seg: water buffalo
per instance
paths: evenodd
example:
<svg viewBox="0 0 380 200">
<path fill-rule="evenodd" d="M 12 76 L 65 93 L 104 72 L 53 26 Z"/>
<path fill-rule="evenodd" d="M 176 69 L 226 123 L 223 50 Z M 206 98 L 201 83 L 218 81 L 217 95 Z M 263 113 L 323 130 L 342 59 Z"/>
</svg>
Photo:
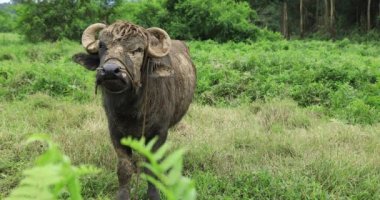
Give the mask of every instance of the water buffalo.
<svg viewBox="0 0 380 200">
<path fill-rule="evenodd" d="M 96 87 L 100 87 L 102 95 L 104 109 L 108 120 L 109 131 L 113 145 L 118 157 L 117 173 L 119 182 L 119 187 L 117 199 L 131 199 L 128 188 L 133 171 L 133 164 L 131 160 L 132 150 L 120 144 L 121 138 L 131 136 L 135 138 L 145 137 L 148 141 L 155 137 L 159 138 L 153 150 L 158 149 L 166 140 L 169 128 L 178 123 L 187 111 L 192 100 L 196 82 L 196 70 L 190 58 L 189 50 L 183 41 L 171 40 L 167 32 L 159 28 L 146 28 L 123 21 L 119 21 L 109 25 L 98 23 L 91 25 L 82 33 L 82 44 L 88 53 L 80 53 L 73 56 L 73 60 L 90 70 L 96 70 Z M 159 191 L 149 182 L 147 194 L 150 199 L 159 199 Z"/>
</svg>

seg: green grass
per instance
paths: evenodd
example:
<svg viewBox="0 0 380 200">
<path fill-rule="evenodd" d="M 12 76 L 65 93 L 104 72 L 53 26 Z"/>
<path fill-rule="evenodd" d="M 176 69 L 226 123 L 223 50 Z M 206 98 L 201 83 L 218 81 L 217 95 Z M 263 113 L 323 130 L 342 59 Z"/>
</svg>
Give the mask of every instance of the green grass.
<svg viewBox="0 0 380 200">
<path fill-rule="evenodd" d="M 251 45 L 239 43 L 218 44 L 211 42 L 189 42 L 198 71 L 198 83 L 196 100 L 183 120 L 170 131 L 169 140 L 173 145 L 173 150 L 180 147 L 187 149 L 184 159 L 185 174 L 195 181 L 199 199 L 380 199 L 380 142 L 379 105 L 378 58 L 379 44 L 352 44 L 346 40 L 335 43 L 312 41 L 295 41 L 263 42 Z M 75 165 L 90 164 L 102 170 L 99 174 L 82 178 L 84 199 L 113 199 L 117 189 L 116 158 L 108 135 L 106 118 L 101 107 L 100 96 L 94 96 L 94 74 L 71 62 L 71 55 L 82 50 L 79 44 L 68 41 L 34 44 L 25 43 L 16 34 L 0 34 L 0 198 L 7 196 L 20 180 L 22 170 L 32 166 L 32 162 L 46 147 L 42 145 L 27 145 L 23 142 L 33 133 L 48 133 Z M 146 184 L 134 176 L 132 192 L 138 199 L 144 197 Z"/>
<path fill-rule="evenodd" d="M 169 141 L 174 144 L 174 149 L 180 147 L 188 149 L 184 158 L 185 174 L 195 181 L 199 199 L 235 199 L 264 198 L 275 199 L 322 198 L 337 199 L 346 198 L 369 199 L 378 199 L 380 194 L 380 157 L 379 153 L 380 125 L 368 126 L 348 125 L 338 121 L 321 118 L 318 113 L 296 107 L 295 103 L 287 100 L 270 103 L 256 104 L 232 108 L 218 108 L 194 104 L 183 121 L 170 132 Z M 108 137 L 106 121 L 100 105 L 96 101 L 84 104 L 60 101 L 45 95 L 34 95 L 24 101 L 4 102 L 0 104 L 3 113 L 0 118 L 1 126 L 0 133 L 1 137 L 0 184 L 0 193 L 6 195 L 19 181 L 22 170 L 30 166 L 32 160 L 43 150 L 43 146 L 27 146 L 22 143 L 30 134 L 40 132 L 49 133 L 76 165 L 83 164 L 91 164 L 101 169 L 102 173 L 82 179 L 85 199 L 93 198 L 98 199 L 107 198 L 112 199 L 117 187 L 115 168 L 116 164 L 116 157 Z M 133 193 L 143 197 L 145 185 L 134 177 Z M 36 107 L 42 100 L 50 106 Z M 277 116 L 268 119 L 262 116 Z"/>
<path fill-rule="evenodd" d="M 197 100 L 203 104 L 214 105 L 238 105 L 256 100 L 269 100 L 275 98 L 292 98 L 300 105 L 305 107 L 316 106 L 322 107 L 327 115 L 337 117 L 351 123 L 359 123 L 370 124 L 380 121 L 380 74 L 379 67 L 380 59 L 378 55 L 380 44 L 375 42 L 363 44 L 353 43 L 346 39 L 335 43 L 323 41 L 285 41 L 271 42 L 263 41 L 252 44 L 234 43 L 218 44 L 212 41 L 204 42 L 190 42 L 191 52 L 198 70 Z"/>
</svg>

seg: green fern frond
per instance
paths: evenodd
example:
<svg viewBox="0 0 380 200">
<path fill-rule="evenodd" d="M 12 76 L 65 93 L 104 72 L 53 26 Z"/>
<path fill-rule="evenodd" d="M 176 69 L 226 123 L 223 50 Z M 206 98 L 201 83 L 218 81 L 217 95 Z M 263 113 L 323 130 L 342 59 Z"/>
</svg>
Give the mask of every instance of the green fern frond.
<svg viewBox="0 0 380 200">
<path fill-rule="evenodd" d="M 135 140 L 131 138 L 123 138 L 121 141 L 122 144 L 130 147 L 146 158 L 148 161 L 139 165 L 150 170 L 154 175 L 154 177 L 143 173 L 141 176 L 143 179 L 148 181 L 155 185 L 166 197 L 169 200 L 175 200 L 179 199 L 184 200 L 192 200 L 196 199 L 196 192 L 194 183 L 188 178 L 182 176 L 183 164 L 183 158 L 184 150 L 177 150 L 170 154 L 165 157 L 170 146 L 166 143 L 159 149 L 154 153 L 152 153 L 152 149 L 157 140 L 158 139 L 154 139 L 147 144 L 145 144 L 145 139 Z"/>
<path fill-rule="evenodd" d="M 43 200 L 51 200 L 58 199 L 62 191 L 66 189 L 72 200 L 81 200 L 81 189 L 79 179 L 81 175 L 96 173 L 100 171 L 93 167 L 84 165 L 77 167 L 71 165 L 70 159 L 61 152 L 56 144 L 46 135 L 42 134 L 30 136 L 26 143 L 30 143 L 36 141 L 40 141 L 48 143 L 48 149 L 36 159 L 35 167 L 23 171 L 24 179 L 21 180 L 19 185 L 11 192 L 9 197 L 4 200 L 32 200 L 36 199 Z"/>
</svg>

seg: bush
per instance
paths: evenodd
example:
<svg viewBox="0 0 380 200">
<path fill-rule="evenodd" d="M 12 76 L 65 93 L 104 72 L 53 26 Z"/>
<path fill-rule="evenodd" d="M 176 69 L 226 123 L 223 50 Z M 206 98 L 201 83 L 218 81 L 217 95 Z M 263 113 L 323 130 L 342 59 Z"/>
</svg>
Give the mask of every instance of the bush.
<svg viewBox="0 0 380 200">
<path fill-rule="evenodd" d="M 10 32 L 14 30 L 16 25 L 15 23 L 15 19 L 16 17 L 12 12 L 10 8 L 7 8 L 3 10 L 0 10 L 0 32 Z"/>
<path fill-rule="evenodd" d="M 136 2 L 127 2 L 119 5 L 115 7 L 115 10 L 113 14 L 111 14 L 111 21 L 122 20 L 126 20 L 147 28 L 155 26 L 158 27 L 167 28 L 166 25 L 167 24 L 165 20 L 167 19 L 169 14 L 167 10 L 164 5 L 166 0 L 155 0 L 153 1 L 143 0 Z"/>
<path fill-rule="evenodd" d="M 18 28 L 22 34 L 26 37 L 27 40 L 34 42 L 47 40 L 50 41 L 54 41 L 66 38 L 79 40 L 84 29 L 90 24 L 101 21 L 103 13 L 107 10 L 102 7 L 102 1 L 93 0 L 87 1 L 81 1 L 51 0 L 53 1 L 44 0 L 37 3 L 33 1 L 28 1 L 23 3 L 17 7 L 17 13 L 19 16 Z"/>
<path fill-rule="evenodd" d="M 237 2 L 233 0 L 227 0 L 223 1 L 217 0 L 206 1 L 200 0 L 158 0 L 150 1 L 146 0 L 136 1 L 122 1 L 94 0 L 84 1 L 45 0 L 37 2 L 31 1 L 26 1 L 15 8 L 19 16 L 18 24 L 18 28 L 23 35 L 30 41 L 54 41 L 66 38 L 79 40 L 84 29 L 90 24 L 97 22 L 112 22 L 118 20 L 126 20 L 145 27 L 152 27 L 154 26 L 164 28 L 173 38 L 189 40 L 190 39 L 197 39 L 201 40 L 212 39 L 221 42 L 230 41 L 241 41 L 250 40 L 254 41 L 261 37 L 264 40 L 278 40 L 281 36 L 265 29 L 261 30 L 255 26 L 254 22 L 257 17 L 255 11 L 251 9 L 247 2 Z"/>
<path fill-rule="evenodd" d="M 259 30 L 253 23 L 256 17 L 256 12 L 249 7 L 247 2 L 236 2 L 232 0 L 221 1 L 217 0 L 206 1 L 200 0 L 159 0 L 151 1 L 144 0 L 136 2 L 128 2 L 120 5 L 115 8 L 115 14 L 112 16 L 113 20 L 118 19 L 128 20 L 145 27 L 157 26 L 166 29 L 173 38 L 182 39 L 198 39 L 202 40 L 211 39 L 218 41 L 226 41 L 230 40 L 239 41 L 249 39 L 254 40 L 258 38 Z"/>
<path fill-rule="evenodd" d="M 378 112 L 379 111 L 374 108 L 366 104 L 363 100 L 359 99 L 353 101 L 349 104 L 343 109 L 343 115 L 347 121 L 351 123 L 372 124 L 378 121 L 379 116 Z"/>
<path fill-rule="evenodd" d="M 193 38 L 202 40 L 209 39 L 213 39 L 219 41 L 225 41 L 230 40 L 239 41 L 247 39 L 256 40 L 259 29 L 253 24 L 256 14 L 249 6 L 247 2 L 238 2 L 231 0 L 222 1 L 218 0 L 202 1 L 204 0 L 181 0 L 175 5 L 174 12 L 177 17 L 171 22 L 169 31 L 171 29 L 173 35 L 181 39 L 186 39 L 181 37 L 183 33 L 190 32 Z M 177 27 L 176 31 L 171 27 Z"/>
</svg>

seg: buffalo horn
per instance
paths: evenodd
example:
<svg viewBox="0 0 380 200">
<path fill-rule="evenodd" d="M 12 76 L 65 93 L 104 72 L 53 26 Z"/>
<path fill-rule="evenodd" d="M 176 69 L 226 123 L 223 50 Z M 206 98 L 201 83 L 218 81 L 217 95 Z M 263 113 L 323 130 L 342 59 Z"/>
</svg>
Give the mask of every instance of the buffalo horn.
<svg viewBox="0 0 380 200">
<path fill-rule="evenodd" d="M 91 25 L 85 29 L 82 35 L 82 43 L 83 47 L 88 51 L 86 52 L 93 54 L 93 53 L 97 53 L 99 49 L 99 41 L 100 40 L 96 39 L 96 34 L 104 28 L 106 27 L 106 25 L 102 23 L 96 23 Z"/>
</svg>

